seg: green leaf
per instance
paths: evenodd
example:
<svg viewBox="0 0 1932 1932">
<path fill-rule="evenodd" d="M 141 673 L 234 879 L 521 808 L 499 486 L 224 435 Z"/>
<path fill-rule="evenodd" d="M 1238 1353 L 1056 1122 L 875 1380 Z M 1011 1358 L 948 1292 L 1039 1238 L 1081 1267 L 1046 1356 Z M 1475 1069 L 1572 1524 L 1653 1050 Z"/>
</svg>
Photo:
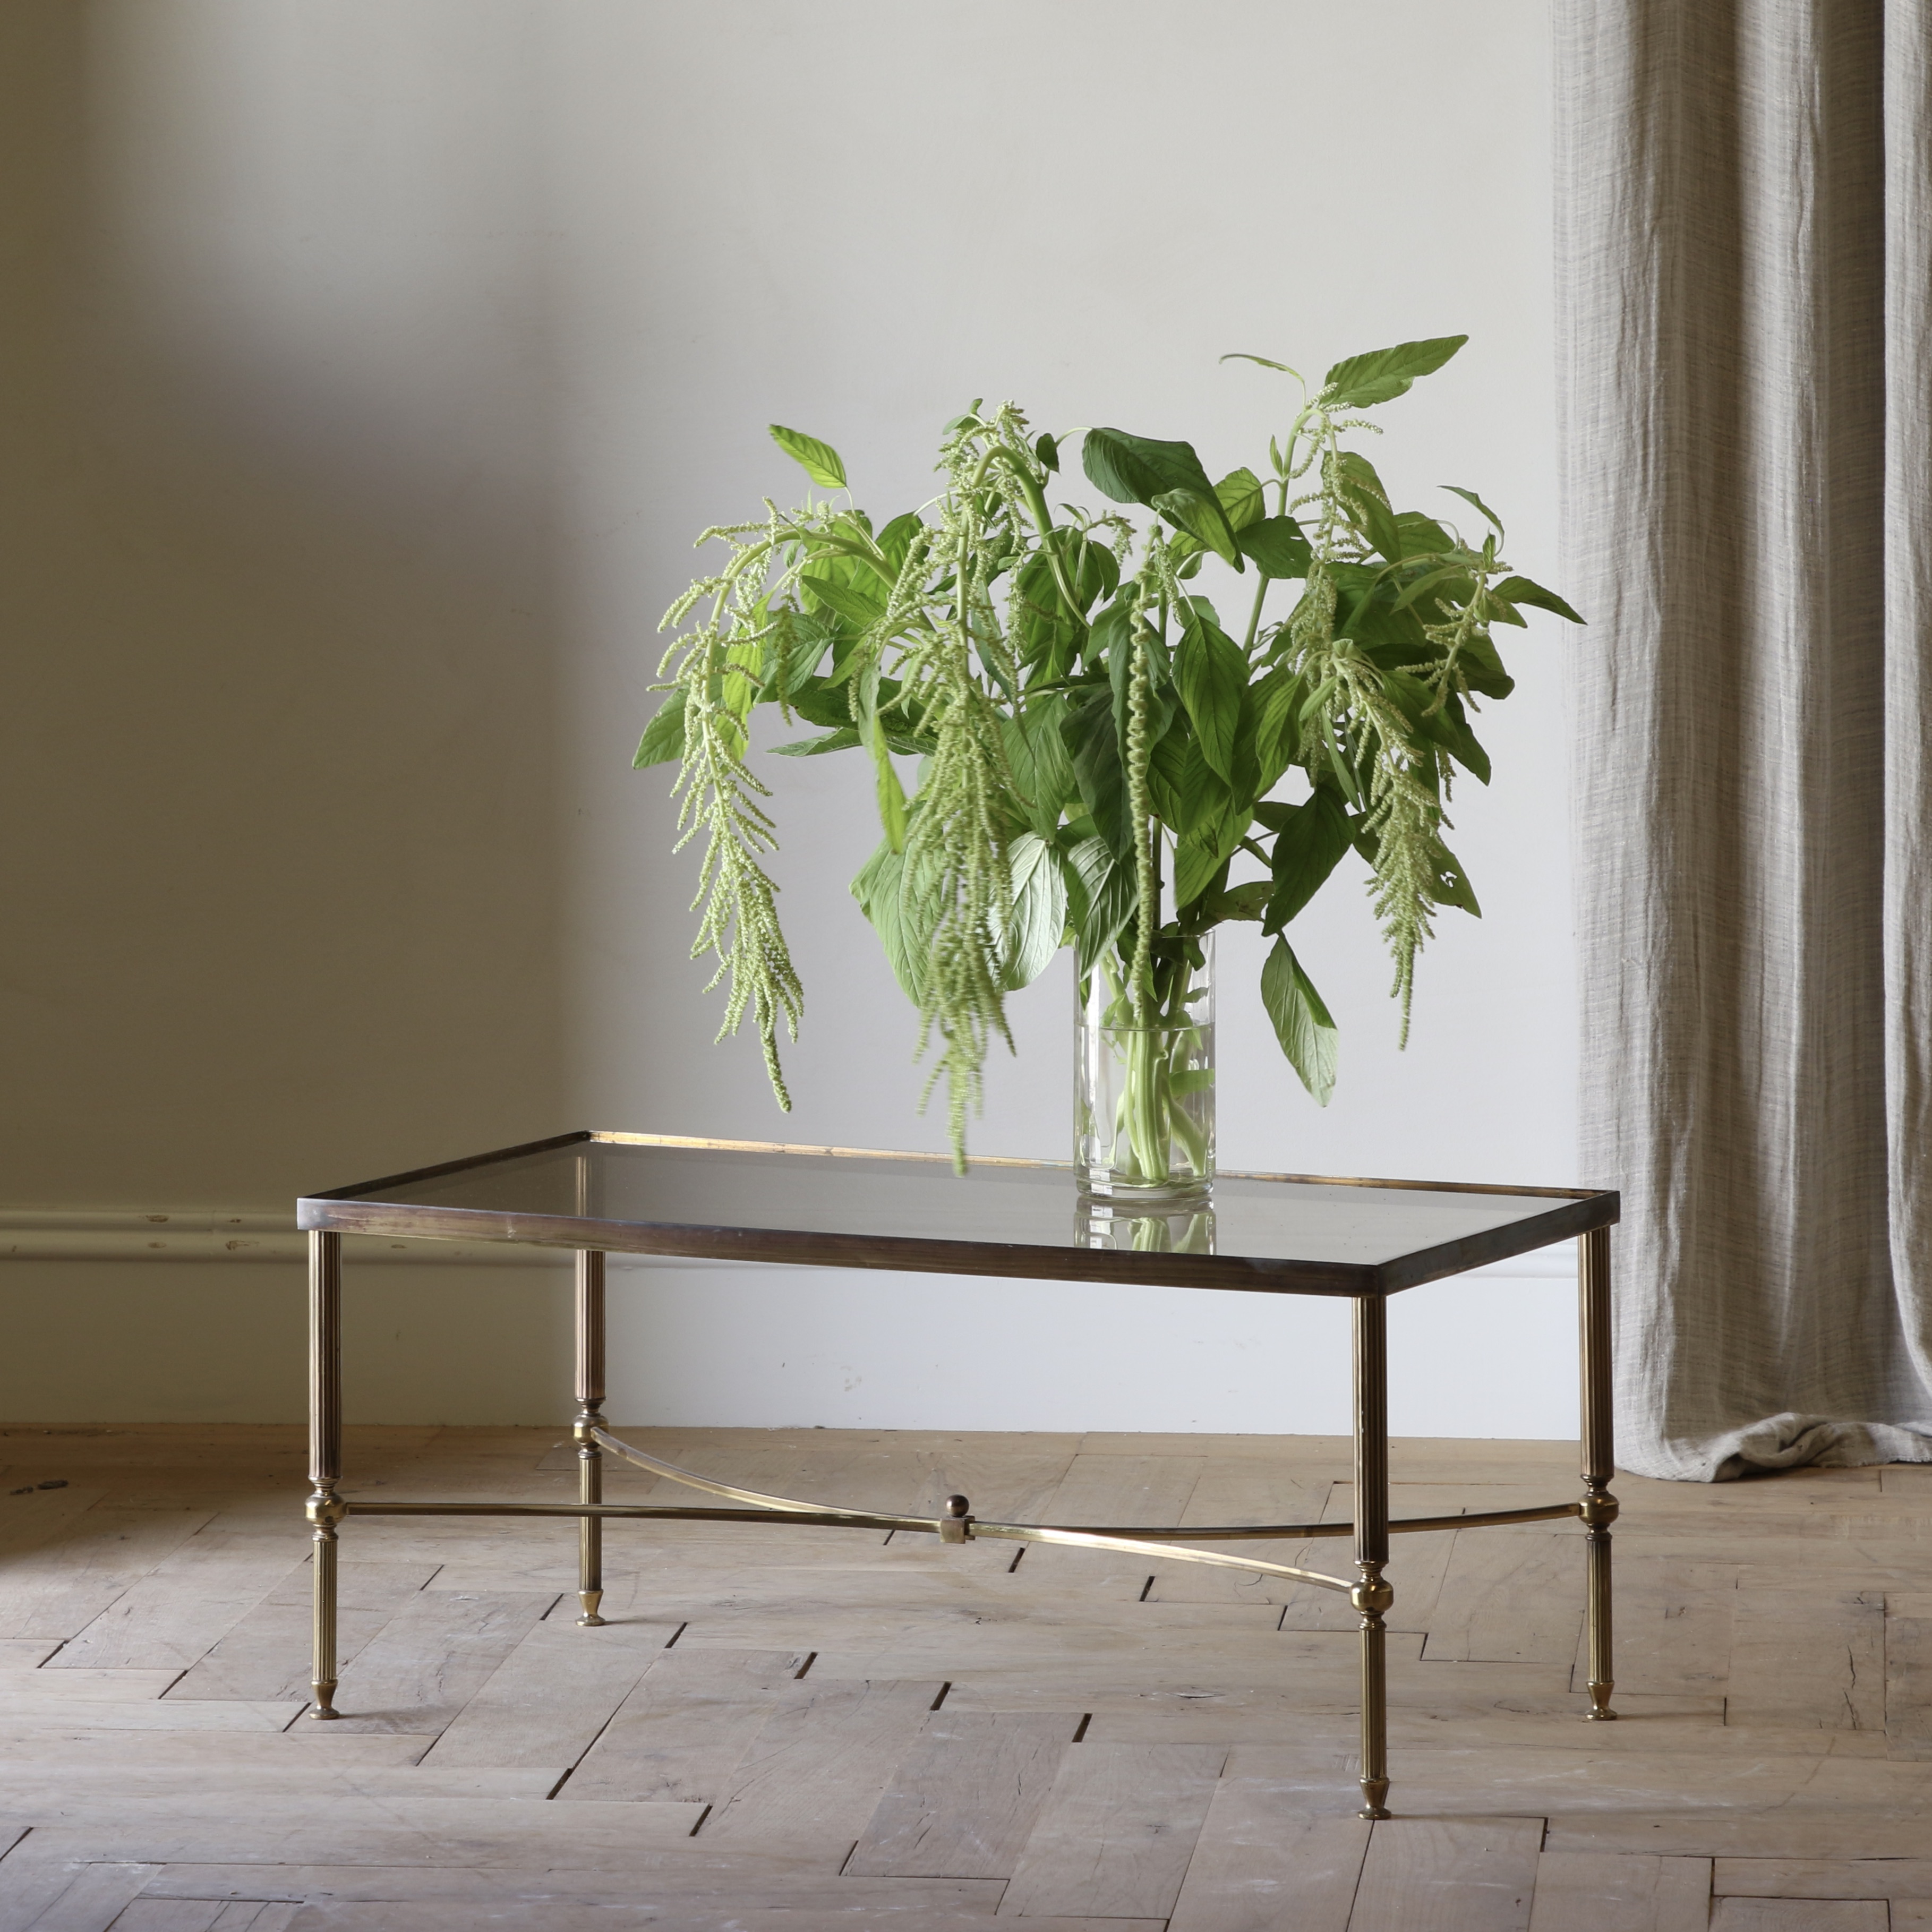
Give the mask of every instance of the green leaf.
<svg viewBox="0 0 1932 1932">
<path fill-rule="evenodd" d="M 1237 536 L 1249 526 L 1258 522 L 1265 514 L 1264 486 L 1250 470 L 1243 467 L 1232 472 L 1215 484 L 1215 492 Z"/>
<path fill-rule="evenodd" d="M 1412 606 L 1422 598 L 1444 590 L 1457 579 L 1466 586 L 1469 582 L 1466 572 L 1459 565 L 1449 565 L 1426 572 L 1404 586 L 1391 608 L 1398 610 Z"/>
<path fill-rule="evenodd" d="M 1558 594 L 1520 576 L 1510 576 L 1492 587 L 1492 594 L 1502 597 L 1514 604 L 1526 604 L 1548 610 L 1580 626 L 1586 621 Z"/>
<path fill-rule="evenodd" d="M 1438 839 L 1434 842 L 1431 854 L 1436 874 L 1434 896 L 1438 904 L 1458 908 L 1478 918 L 1481 916 L 1480 905 L 1458 860 Z"/>
<path fill-rule="evenodd" d="M 1312 550 L 1295 518 L 1285 515 L 1256 521 L 1238 530 L 1237 541 L 1244 554 L 1256 562 L 1264 575 L 1272 579 L 1300 579 L 1306 577 L 1312 564 Z"/>
<path fill-rule="evenodd" d="M 1337 1030 L 1327 1008 L 1285 939 L 1278 936 L 1262 970 L 1261 986 L 1263 1001 L 1284 1054 L 1318 1105 L 1328 1106 L 1335 1084 L 1337 1058 Z"/>
<path fill-rule="evenodd" d="M 769 434 L 784 451 L 800 464 L 812 482 L 827 488 L 844 488 L 847 481 L 844 465 L 837 452 L 830 445 L 805 434 L 776 424 L 769 425 Z"/>
<path fill-rule="evenodd" d="M 1062 943 L 1067 918 L 1067 892 L 1052 846 L 1030 831 L 1014 840 L 1008 854 L 1013 887 L 1012 913 L 1000 941 L 1000 982 L 1003 991 L 1017 991 L 1031 983 L 1046 969 Z"/>
<path fill-rule="evenodd" d="M 1277 820 L 1272 857 L 1273 890 L 1264 919 L 1264 932 L 1275 934 L 1297 916 L 1331 874 L 1351 843 L 1351 821 L 1336 793 L 1326 784 L 1317 786 L 1309 799 L 1299 806 L 1264 806 L 1265 823 Z"/>
<path fill-rule="evenodd" d="M 1034 700 L 1019 717 L 1004 718 L 1000 728 L 1003 745 L 1022 811 L 1034 832 L 1050 838 L 1060 822 L 1063 806 L 1076 788 L 1076 780 L 1060 730 L 1069 707 L 1063 699 L 1052 697 Z"/>
<path fill-rule="evenodd" d="M 1244 359 L 1282 372 L 1295 375 L 1300 380 L 1298 371 L 1286 364 L 1246 352 L 1229 352 L 1218 358 L 1222 362 L 1233 359 Z"/>
<path fill-rule="evenodd" d="M 1035 457 L 1044 469 L 1051 472 L 1058 472 L 1060 466 L 1057 439 L 1048 434 L 1042 434 L 1036 440 L 1034 448 Z"/>
<path fill-rule="evenodd" d="M 916 1004 L 922 998 L 922 976 L 928 934 L 908 924 L 904 889 L 904 858 L 883 842 L 852 882 L 850 890 L 877 933 L 893 973 L 907 996 Z"/>
<path fill-rule="evenodd" d="M 1118 604 L 1103 614 L 1102 621 L 1094 627 L 1088 653 L 1090 662 L 1097 648 L 1104 646 L 1120 757 L 1125 760 L 1130 718 L 1133 644 L 1130 613 Z M 1157 743 L 1167 730 L 1174 707 L 1163 683 L 1163 673 L 1171 674 L 1172 667 L 1150 627 L 1148 644 L 1150 662 L 1148 728 L 1150 742 Z"/>
<path fill-rule="evenodd" d="M 1132 862 L 1115 857 L 1099 838 L 1090 838 L 1078 843 L 1066 858 L 1076 879 L 1068 882 L 1070 910 L 1078 910 L 1076 937 L 1078 970 L 1084 976 L 1136 914 L 1137 894 Z"/>
<path fill-rule="evenodd" d="M 1475 492 L 1458 486 L 1444 485 L 1441 487 L 1468 502 L 1493 525 L 1500 536 L 1507 536 L 1502 520 Z"/>
<path fill-rule="evenodd" d="M 1405 394 L 1414 380 L 1442 367 L 1468 341 L 1466 334 L 1409 342 L 1347 358 L 1331 367 L 1324 379 L 1320 399 L 1327 408 L 1368 407 Z"/>
<path fill-rule="evenodd" d="M 1224 816 L 1213 821 L 1205 832 L 1186 836 L 1177 843 L 1174 856 L 1174 896 L 1177 906 L 1186 908 L 1215 884 L 1241 833 L 1237 830 L 1231 838 L 1224 836 L 1229 820 Z"/>
<path fill-rule="evenodd" d="M 1456 548 L 1449 533 L 1440 524 L 1418 512 L 1397 512 L 1395 520 L 1401 535 L 1404 558 L 1449 553 Z"/>
<path fill-rule="evenodd" d="M 807 566 L 800 575 L 800 586 L 808 596 L 861 628 L 869 629 L 882 620 L 886 610 L 884 601 L 826 573 L 824 566 L 816 563 Z"/>
<path fill-rule="evenodd" d="M 633 761 L 633 769 L 640 769 L 682 758 L 686 745 L 685 712 L 687 693 L 681 686 L 670 693 L 644 730 Z"/>
<path fill-rule="evenodd" d="M 895 581 L 898 571 L 902 567 L 913 538 L 922 526 L 922 520 L 916 512 L 906 512 L 892 520 L 878 534 L 876 544 L 891 563 Z"/>
<path fill-rule="evenodd" d="M 1492 640 L 1478 635 L 1465 641 L 1458 655 L 1457 664 L 1471 688 L 1482 695 L 1498 700 L 1507 698 L 1514 688 L 1514 680 L 1508 673 Z"/>
<path fill-rule="evenodd" d="M 1400 562 L 1402 554 L 1402 534 L 1386 500 L 1387 492 L 1372 465 L 1357 452 L 1343 451 L 1339 461 L 1344 502 L 1357 524 L 1376 550 L 1390 562 Z"/>
<path fill-rule="evenodd" d="M 1170 823 L 1177 836 L 1185 838 L 1204 826 L 1215 825 L 1233 804 L 1232 793 L 1228 784 L 1208 766 L 1198 738 L 1190 735 L 1178 752 L 1178 769 L 1172 778 L 1174 814 Z M 1167 739 L 1160 748 L 1163 765 L 1167 765 L 1166 747 L 1174 741 Z"/>
<path fill-rule="evenodd" d="M 1084 700 L 1070 710 L 1062 724 L 1063 737 L 1071 760 L 1080 797 L 1108 849 L 1123 857 L 1131 852 L 1132 839 L 1111 690 L 1097 686 Z"/>
<path fill-rule="evenodd" d="M 892 763 L 885 728 L 875 712 L 872 720 L 870 742 L 875 766 L 877 802 L 887 843 L 896 852 L 903 852 L 906 838 L 907 801 L 903 786 Z"/>
<path fill-rule="evenodd" d="M 1233 526 L 1190 444 L 1145 439 L 1108 428 L 1088 430 L 1083 440 L 1082 458 L 1085 472 L 1098 488 L 1115 501 L 1139 503 L 1152 508 L 1215 552 L 1238 572 L 1244 568 Z"/>
<path fill-rule="evenodd" d="M 1220 892 L 1208 895 L 1192 909 L 1192 927 L 1197 931 L 1205 930 L 1208 926 L 1228 921 L 1259 921 L 1263 916 L 1270 887 L 1268 880 L 1252 880 Z"/>
<path fill-rule="evenodd" d="M 855 748 L 861 742 L 856 726 L 848 724 L 820 736 L 792 741 L 770 748 L 776 754 L 796 757 L 809 756 Z"/>
<path fill-rule="evenodd" d="M 1248 678 L 1248 662 L 1238 646 L 1214 624 L 1196 613 L 1184 630 L 1177 656 L 1176 681 L 1207 764 L 1224 779 L 1233 782 L 1235 764 L 1236 740 Z"/>
<path fill-rule="evenodd" d="M 1255 742 L 1258 766 L 1257 788 L 1264 797 L 1292 761 L 1300 742 L 1300 713 L 1308 694 L 1302 680 L 1286 664 L 1278 664 L 1252 688 L 1250 699 L 1256 714 Z"/>
</svg>

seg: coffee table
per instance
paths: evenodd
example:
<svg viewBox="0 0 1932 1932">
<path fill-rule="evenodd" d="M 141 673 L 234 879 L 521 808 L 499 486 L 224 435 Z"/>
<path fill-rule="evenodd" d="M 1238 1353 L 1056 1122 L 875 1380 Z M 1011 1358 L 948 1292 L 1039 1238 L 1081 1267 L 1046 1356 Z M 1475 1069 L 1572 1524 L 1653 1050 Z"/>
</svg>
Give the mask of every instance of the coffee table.
<svg viewBox="0 0 1932 1932">
<path fill-rule="evenodd" d="M 1611 1439 L 1610 1228 L 1619 1214 L 1615 1192 L 1222 1172 L 1207 1204 L 1168 1216 L 1079 1196 L 1066 1164 L 982 1158 L 958 1178 L 943 1156 L 583 1131 L 301 1198 L 298 1224 L 310 1234 L 310 1480 L 307 1512 L 314 1539 L 314 1716 L 334 1718 L 338 1532 L 349 1516 L 563 1516 L 580 1521 L 580 1625 L 602 1625 L 602 1526 L 607 1519 L 685 1519 L 926 1532 L 950 1544 L 986 1538 L 1104 1548 L 1272 1575 L 1344 1593 L 1360 1617 L 1362 1816 L 1387 1817 L 1385 1618 L 1394 1596 L 1384 1574 L 1390 1534 L 1580 1518 L 1584 1527 L 1590 1719 L 1611 1719 Z M 1352 1523 L 1247 1524 L 1181 1529 L 1003 1522 L 975 1517 L 968 1497 L 952 1496 L 936 1518 L 848 1508 L 746 1490 L 662 1462 L 614 1436 L 605 1424 L 605 1256 L 609 1252 L 1345 1298 L 1352 1302 L 1355 1516 Z M 344 1234 L 503 1241 L 576 1251 L 577 1503 L 395 1502 L 341 1495 L 340 1240 Z M 1579 1239 L 1582 1414 L 1580 1498 L 1532 1508 L 1390 1520 L 1386 1359 L 1388 1297 L 1570 1237 Z M 1352 1536 L 1354 1574 L 1344 1577 L 1192 1544 Z M 708 1507 L 605 1503 L 602 1472 L 609 1454 L 719 1499 Z"/>
</svg>

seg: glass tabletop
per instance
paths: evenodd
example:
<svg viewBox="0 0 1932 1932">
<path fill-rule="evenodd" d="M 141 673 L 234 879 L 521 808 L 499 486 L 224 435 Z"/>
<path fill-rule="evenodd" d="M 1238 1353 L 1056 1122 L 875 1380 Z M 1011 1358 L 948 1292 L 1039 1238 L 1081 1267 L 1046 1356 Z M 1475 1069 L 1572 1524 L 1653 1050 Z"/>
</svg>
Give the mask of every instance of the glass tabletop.
<svg viewBox="0 0 1932 1932">
<path fill-rule="evenodd" d="M 1616 1222 L 1615 1192 L 1222 1173 L 1208 1201 L 1156 1210 L 1081 1196 L 1069 1164 L 978 1160 L 962 1178 L 944 1157 L 584 1132 L 302 1198 L 298 1221 L 306 1229 L 456 1238 L 746 1261 L 1305 1293 L 1386 1293 L 1485 1264 Z"/>
</svg>

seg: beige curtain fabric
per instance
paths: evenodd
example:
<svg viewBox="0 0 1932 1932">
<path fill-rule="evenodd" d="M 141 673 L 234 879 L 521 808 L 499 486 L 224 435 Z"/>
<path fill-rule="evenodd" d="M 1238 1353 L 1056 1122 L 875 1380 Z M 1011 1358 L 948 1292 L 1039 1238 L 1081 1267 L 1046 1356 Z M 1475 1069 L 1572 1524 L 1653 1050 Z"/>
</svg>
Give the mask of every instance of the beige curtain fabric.
<svg viewBox="0 0 1932 1932">
<path fill-rule="evenodd" d="M 1932 1460 L 1932 0 L 1556 0 L 1558 231 L 1567 590 L 1588 619 L 1573 679 L 1586 1171 L 1624 1192 L 1617 1252 L 1619 1460 L 1645 1474 L 1709 1480 L 1786 1464 Z"/>
</svg>

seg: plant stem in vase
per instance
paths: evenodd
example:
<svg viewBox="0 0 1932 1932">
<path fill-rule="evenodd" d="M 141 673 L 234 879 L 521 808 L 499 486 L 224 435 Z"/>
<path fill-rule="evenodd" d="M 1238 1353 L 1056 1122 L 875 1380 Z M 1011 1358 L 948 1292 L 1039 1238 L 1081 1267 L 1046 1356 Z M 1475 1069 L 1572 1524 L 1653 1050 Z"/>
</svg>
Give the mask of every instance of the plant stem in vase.
<svg viewBox="0 0 1932 1932">
<path fill-rule="evenodd" d="M 1203 1197 L 1212 1186 L 1214 1156 L 1214 940 L 1211 932 L 1190 938 L 1166 934 L 1154 940 L 1145 998 L 1136 999 L 1131 983 L 1131 959 L 1110 945 L 1076 985 L 1076 1156 L 1079 1184 L 1088 1194 L 1154 1203 Z"/>
</svg>

